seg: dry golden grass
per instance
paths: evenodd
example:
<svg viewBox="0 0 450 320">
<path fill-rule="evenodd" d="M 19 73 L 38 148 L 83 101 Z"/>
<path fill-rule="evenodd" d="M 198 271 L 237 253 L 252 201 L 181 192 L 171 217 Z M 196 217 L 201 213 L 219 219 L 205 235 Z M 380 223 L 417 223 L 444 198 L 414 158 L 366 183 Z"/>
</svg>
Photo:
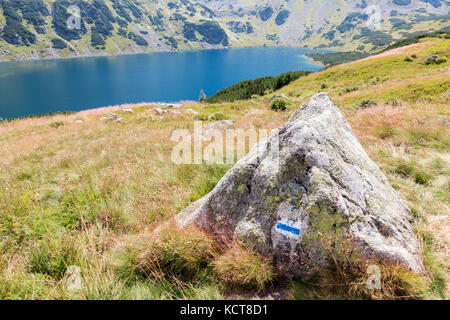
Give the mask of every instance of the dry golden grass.
<svg viewBox="0 0 450 320">
<path fill-rule="evenodd" d="M 146 244 L 144 250 L 137 256 L 136 261 L 135 271 L 147 277 L 162 278 L 168 275 L 178 275 L 188 277 L 194 277 L 207 267 L 218 253 L 217 245 L 213 239 L 195 227 L 191 226 L 181 229 L 172 224 L 166 224 L 157 229 Z"/>
<path fill-rule="evenodd" d="M 140 248 L 132 239 L 141 239 L 191 203 L 211 190 L 230 166 L 212 165 L 174 165 L 169 158 L 174 142 L 170 141 L 172 130 L 180 128 L 192 129 L 194 118 L 189 115 L 157 117 L 149 106 L 139 105 L 132 115 L 115 110 L 124 119 L 123 124 L 99 120 L 113 109 L 89 111 L 76 114 L 17 120 L 0 124 L 0 298 L 41 299 L 91 298 L 124 299 L 223 298 L 222 284 L 213 276 L 203 274 L 186 282 L 177 276 L 153 284 L 139 278 L 123 278 L 123 273 L 118 272 L 114 258 L 119 244 L 127 243 Z M 424 291 L 424 298 L 446 298 L 450 297 L 449 244 L 450 226 L 449 217 L 450 172 L 449 140 L 450 134 L 448 88 L 442 80 L 448 72 L 449 64 L 437 66 L 406 65 L 402 55 L 416 53 L 420 60 L 433 52 L 449 51 L 449 39 L 436 42 L 415 45 L 397 53 L 330 69 L 298 80 L 282 90 L 296 106 L 320 90 L 323 83 L 327 83 L 331 97 L 337 102 L 369 155 L 381 168 L 415 214 L 415 227 L 423 244 L 428 272 L 426 279 L 430 284 Z M 268 96 L 248 101 L 210 105 L 194 104 L 184 107 L 196 109 L 203 117 L 218 112 L 235 121 L 238 128 L 263 128 L 271 130 L 286 122 L 292 112 L 272 112 L 269 107 Z M 84 285 L 80 292 L 72 293 L 65 288 L 66 261 L 80 266 Z M 376 107 L 360 108 L 356 103 L 367 97 L 377 101 Z M 51 242 L 51 252 L 42 249 L 49 238 Z M 418 79 L 425 83 L 423 92 L 417 89 Z M 352 92 L 344 91 L 353 83 L 359 88 Z M 66 246 L 63 241 L 71 241 L 76 244 L 75 249 Z M 398 93 L 407 98 L 387 101 Z M 58 269 L 46 263 L 59 260 Z M 436 83 L 445 86 L 434 92 Z M 125 269 L 133 267 L 129 260 Z M 60 270 L 55 274 L 44 270 Z M 231 258 L 238 251 L 229 251 Z M 32 260 L 37 251 L 40 258 Z"/>
<path fill-rule="evenodd" d="M 252 289 L 262 290 L 275 281 L 276 272 L 269 259 L 266 259 L 250 248 L 245 248 L 241 243 L 234 243 L 227 251 L 212 262 L 214 270 L 222 281 L 233 288 L 237 287 L 241 289 L 247 288 Z"/>
</svg>

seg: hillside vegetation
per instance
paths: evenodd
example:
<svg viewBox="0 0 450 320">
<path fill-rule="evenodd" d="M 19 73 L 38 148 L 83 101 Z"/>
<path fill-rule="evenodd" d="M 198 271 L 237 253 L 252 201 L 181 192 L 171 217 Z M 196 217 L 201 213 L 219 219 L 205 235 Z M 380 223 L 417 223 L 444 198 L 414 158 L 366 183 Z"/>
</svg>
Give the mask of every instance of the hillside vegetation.
<svg viewBox="0 0 450 320">
<path fill-rule="evenodd" d="M 243 0 L 167 0 L 163 1 L 145 0 L 0 0 L 0 60 L 17 60 L 146 52 L 270 45 L 296 46 L 300 45 L 312 48 L 326 48 L 341 51 L 373 52 L 391 44 L 396 40 L 415 33 L 449 28 L 449 2 L 441 0 L 425 1 L 381 1 L 367 0 L 325 1 Z M 71 5 L 79 6 L 81 18 L 79 29 L 69 29 L 66 24 L 70 16 L 67 10 Z"/>
<path fill-rule="evenodd" d="M 246 80 L 239 83 L 228 88 L 221 90 L 212 96 L 206 99 L 205 102 L 213 103 L 222 102 L 232 102 L 238 100 L 245 100 L 250 99 L 253 95 L 257 95 L 261 96 L 272 92 L 278 90 L 301 77 L 312 73 L 308 71 L 293 71 L 287 72 L 275 77 L 270 76 L 259 78 L 252 80 Z"/>
<path fill-rule="evenodd" d="M 156 116 L 152 106 L 139 106 L 133 114 L 117 111 L 124 120 L 121 124 L 100 120 L 107 110 L 87 111 L 71 115 L 58 115 L 0 123 L 0 288 L 0 299 L 217 299 L 227 297 L 275 297 L 274 292 L 281 293 L 281 298 L 312 299 L 382 298 L 449 299 L 449 274 L 450 132 L 450 40 L 428 38 L 414 44 L 302 77 L 276 92 L 285 94 L 292 104 L 287 111 L 272 111 L 269 100 L 273 94 L 241 101 L 189 105 L 200 114 L 196 118 L 187 114 Z M 385 269 L 381 290 L 365 291 L 364 274 L 326 272 L 308 284 L 279 278 L 270 263 L 239 243 L 216 243 L 198 230 L 177 230 L 171 225 L 160 225 L 191 203 L 210 192 L 231 165 L 176 165 L 169 160 L 174 144 L 170 139 L 173 129 L 192 129 L 194 119 L 232 119 L 238 128 L 259 128 L 274 129 L 286 122 L 296 106 L 320 91 L 327 91 L 344 114 L 369 155 L 379 166 L 413 212 L 415 229 L 423 247 L 427 273 L 418 277 L 397 269 Z M 82 279 L 81 287 L 75 290 L 69 286 L 71 275 L 68 266 L 79 266 Z M 432 54 L 444 58 L 441 63 L 420 63 Z M 152 233 L 158 226 L 162 226 L 156 234 Z"/>
</svg>

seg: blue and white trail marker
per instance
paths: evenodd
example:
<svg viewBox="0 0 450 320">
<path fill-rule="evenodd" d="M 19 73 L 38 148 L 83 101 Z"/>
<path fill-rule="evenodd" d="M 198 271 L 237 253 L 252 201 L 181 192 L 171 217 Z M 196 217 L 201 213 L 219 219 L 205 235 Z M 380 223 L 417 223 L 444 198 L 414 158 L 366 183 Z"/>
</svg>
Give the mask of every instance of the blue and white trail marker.
<svg viewBox="0 0 450 320">
<path fill-rule="evenodd" d="M 300 236 L 301 231 L 300 227 L 300 223 L 298 222 L 288 221 L 290 222 L 284 221 L 279 221 L 276 226 L 276 230 L 277 232 L 286 236 L 294 239 L 298 239 Z"/>
</svg>

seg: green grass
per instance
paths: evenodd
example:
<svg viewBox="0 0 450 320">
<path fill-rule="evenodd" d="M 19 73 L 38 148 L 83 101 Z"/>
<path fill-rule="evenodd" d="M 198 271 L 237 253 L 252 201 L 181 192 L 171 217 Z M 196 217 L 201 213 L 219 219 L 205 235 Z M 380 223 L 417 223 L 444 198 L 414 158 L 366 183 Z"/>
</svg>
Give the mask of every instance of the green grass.
<svg viewBox="0 0 450 320">
<path fill-rule="evenodd" d="M 0 122 L 0 239 L 0 299 L 226 299 L 230 288 L 239 291 L 240 286 L 250 286 L 255 291 L 280 281 L 268 263 L 259 256 L 242 252 L 248 259 L 234 259 L 237 251 L 221 248 L 204 258 L 210 247 L 207 234 L 190 239 L 186 234 L 176 233 L 154 242 L 149 235 L 192 202 L 210 192 L 231 166 L 227 165 L 175 165 L 169 159 L 174 142 L 169 139 L 174 129 L 192 129 L 195 118 L 187 115 L 150 119 L 152 106 L 135 108 L 134 114 L 123 114 L 124 122 L 120 124 L 99 120 L 104 114 L 59 114 Z M 449 298 L 449 279 L 447 250 L 449 229 L 447 220 L 450 189 L 448 108 L 449 104 L 448 62 L 437 65 L 426 65 L 417 63 L 434 53 L 449 58 L 450 40 L 439 40 L 401 51 L 397 54 L 335 67 L 298 79 L 276 92 L 242 101 L 184 106 L 200 112 L 199 118 L 208 121 L 227 119 L 235 120 L 237 128 L 276 128 L 287 121 L 295 108 L 317 92 L 326 91 L 339 106 L 369 155 L 378 165 L 414 213 L 414 225 L 424 244 L 427 273 L 423 277 L 426 289 L 407 274 L 401 277 L 408 292 L 420 293 L 420 299 Z M 325 290 L 317 283 L 293 283 L 294 298 L 355 298 L 354 291 Z M 68 290 L 66 269 L 71 265 L 79 266 L 82 274 L 82 290 L 75 292 Z M 274 112 L 270 106 L 270 97 L 277 92 L 287 95 L 292 105 L 284 112 Z M 156 277 L 136 272 L 136 261 L 141 261 Z M 379 295 L 357 295 L 358 298 L 379 298 Z M 403 57 L 417 55 L 413 62 L 406 62 Z M 361 101 L 376 101 L 376 105 L 368 102 L 361 108 Z"/>
</svg>

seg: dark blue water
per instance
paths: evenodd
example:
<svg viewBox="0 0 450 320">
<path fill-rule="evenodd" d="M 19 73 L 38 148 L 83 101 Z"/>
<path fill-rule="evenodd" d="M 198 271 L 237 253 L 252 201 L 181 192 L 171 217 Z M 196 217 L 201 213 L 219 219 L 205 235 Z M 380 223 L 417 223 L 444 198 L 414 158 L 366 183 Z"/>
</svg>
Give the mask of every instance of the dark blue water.
<svg viewBox="0 0 450 320">
<path fill-rule="evenodd" d="M 69 59 L 26 62 L 8 62 L 0 63 L 0 117 L 5 119 L 61 111 L 78 111 L 91 108 L 125 103 L 154 102 L 158 101 L 171 102 L 183 100 L 197 100 L 201 89 L 209 96 L 221 89 L 243 80 L 264 76 L 275 75 L 288 71 L 299 70 L 309 70 L 316 71 L 322 68 L 307 59 L 303 54 L 318 51 L 301 48 L 244 48 L 239 49 L 197 51 L 124 56 Z"/>
</svg>

